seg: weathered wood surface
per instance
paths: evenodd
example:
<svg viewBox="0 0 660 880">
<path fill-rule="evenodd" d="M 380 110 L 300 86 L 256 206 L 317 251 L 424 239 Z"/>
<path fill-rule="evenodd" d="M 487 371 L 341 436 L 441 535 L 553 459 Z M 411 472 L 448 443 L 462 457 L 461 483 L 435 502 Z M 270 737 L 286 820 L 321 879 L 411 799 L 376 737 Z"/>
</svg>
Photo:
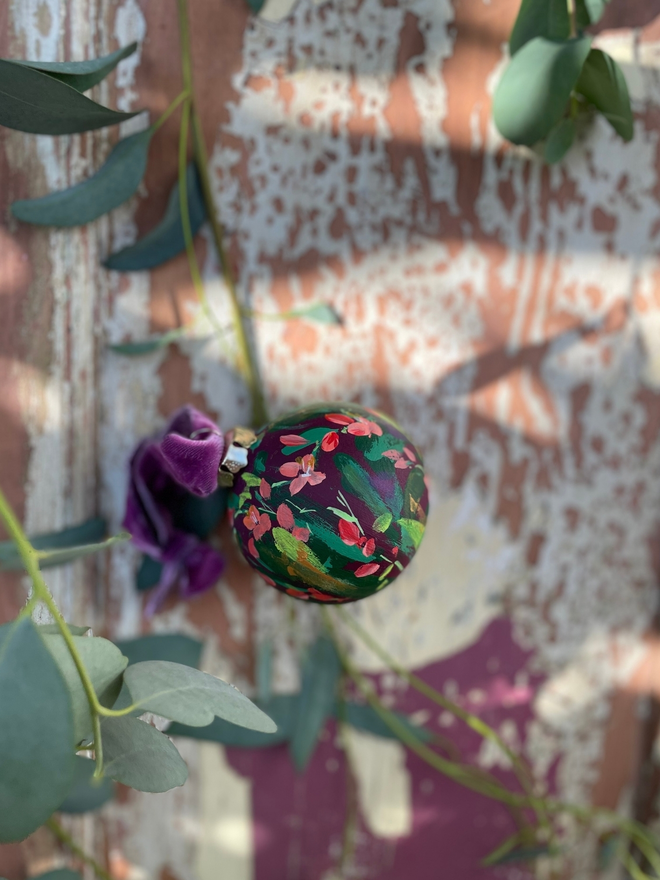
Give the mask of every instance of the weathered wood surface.
<svg viewBox="0 0 660 880">
<path fill-rule="evenodd" d="M 660 508 L 660 266 L 659 259 L 660 11 L 652 0 L 612 3 L 600 40 L 623 64 L 636 110 L 635 140 L 625 146 L 598 120 L 559 168 L 547 169 L 526 154 L 504 149 L 490 121 L 490 96 L 505 59 L 504 43 L 516 10 L 516 0 L 340 0 L 329 2 L 269 0 L 265 20 L 253 20 L 240 0 L 191 0 L 196 69 L 217 198 L 242 291 L 257 311 L 273 311 L 328 300 L 345 316 L 343 329 L 263 322 L 255 330 L 272 413 L 315 399 L 351 399 L 392 412 L 422 448 L 434 486 L 429 534 L 408 575 L 354 612 L 396 656 L 450 694 L 459 694 L 523 751 L 562 798 L 626 807 L 637 775 L 640 697 L 658 690 L 657 645 L 650 632 L 657 599 L 657 531 Z M 137 440 L 160 426 L 172 408 L 191 400 L 228 427 L 247 418 L 247 397 L 232 373 L 231 337 L 222 349 L 201 324 L 196 337 L 139 361 L 111 354 L 106 344 L 144 337 L 195 317 L 198 309 L 184 257 L 150 274 L 119 275 L 100 269 L 99 260 L 155 224 L 176 174 L 176 120 L 169 121 L 154 141 L 147 176 L 138 197 L 86 230 L 34 230 L 8 219 L 8 203 L 80 180 L 99 164 L 116 136 L 113 131 L 51 140 L 0 130 L 0 304 L 0 477 L 32 533 L 56 529 L 101 512 L 116 526 L 122 518 L 127 459 Z M 192 778 L 185 788 L 159 797 L 126 793 L 97 817 L 71 823 L 82 844 L 108 857 L 116 880 L 330 880 L 340 853 L 346 793 L 345 763 L 331 736 L 323 742 L 306 777 L 296 778 L 284 748 L 255 754 L 183 743 Z M 353 737 L 360 817 L 351 876 L 386 880 L 494 877 L 476 863 L 510 828 L 502 810 L 454 788 L 394 744 Z M 180 90 L 175 8 L 170 0 L 6 0 L 0 6 L 3 56 L 79 60 L 139 39 L 141 47 L 95 95 L 121 109 L 148 107 L 154 118 Z M 205 635 L 205 667 L 251 689 L 256 644 L 275 639 L 277 689 L 297 687 L 297 652 L 319 627 L 315 609 L 284 601 L 234 559 L 216 592 L 186 606 L 172 605 L 152 627 Z M 122 546 L 107 560 L 53 570 L 47 579 L 68 618 L 120 637 L 144 627 L 132 583 L 136 555 Z M 379 685 L 403 711 L 419 711 L 484 767 L 500 760 L 384 674 Z M 45 834 L 1 852 L 0 872 L 11 879 L 63 860 Z M 213 307 L 222 316 L 227 300 L 205 235 L 198 242 Z M 577 845 L 570 877 L 592 876 L 593 851 Z M 3 618 L 19 607 L 20 585 L 10 578 L 0 596 Z M 380 672 L 372 657 L 357 651 L 363 669 Z M 143 117 L 126 124 L 124 134 L 146 124 Z M 518 866 L 496 876 L 523 877 Z"/>
</svg>

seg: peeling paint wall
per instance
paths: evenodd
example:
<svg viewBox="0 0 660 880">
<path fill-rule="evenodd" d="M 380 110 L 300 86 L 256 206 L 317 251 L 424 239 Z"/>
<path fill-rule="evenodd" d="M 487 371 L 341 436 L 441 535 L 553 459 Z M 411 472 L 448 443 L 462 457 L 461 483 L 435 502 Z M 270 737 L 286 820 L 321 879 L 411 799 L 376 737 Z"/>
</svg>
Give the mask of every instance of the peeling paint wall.
<svg viewBox="0 0 660 880">
<path fill-rule="evenodd" d="M 196 73 L 217 202 L 240 287 L 253 310 L 267 313 L 327 300 L 345 317 L 342 328 L 257 320 L 255 333 L 273 415 L 313 399 L 352 399 L 393 413 L 423 450 L 433 486 L 428 535 L 412 566 L 395 585 L 351 611 L 399 660 L 497 726 L 562 798 L 626 806 L 634 780 L 634 755 L 622 755 L 616 729 L 638 730 L 632 703 L 622 718 L 616 702 L 648 654 L 645 638 L 657 606 L 657 538 L 660 507 L 660 298 L 658 294 L 660 29 L 651 1 L 638 4 L 631 23 L 624 4 L 612 0 L 610 24 L 596 39 L 622 63 L 636 112 L 635 140 L 625 146 L 601 120 L 585 127 L 564 164 L 548 169 L 527 152 L 504 148 L 489 118 L 492 92 L 506 60 L 505 40 L 516 10 L 515 0 L 298 0 L 269 0 L 258 20 L 240 3 L 191 0 Z M 154 141 L 146 180 L 135 198 L 86 230 L 35 230 L 3 220 L 0 293 L 9 318 L 0 330 L 0 378 L 5 420 L 0 474 L 32 532 L 56 529 L 101 512 L 117 527 L 123 515 L 126 463 L 137 440 L 160 426 L 173 408 L 188 400 L 215 414 L 224 428 L 246 420 L 247 392 L 235 374 L 231 337 L 219 344 L 203 321 L 178 345 L 139 359 L 119 358 L 106 345 L 161 332 L 200 315 L 183 257 L 149 274 L 108 274 L 98 261 L 156 223 L 176 174 L 176 120 L 169 121 Z M 347 785 L 344 756 L 329 732 L 304 778 L 296 778 L 284 748 L 256 754 L 184 743 L 192 778 L 184 790 L 157 797 L 128 793 L 96 819 L 75 820 L 71 827 L 110 859 L 116 878 L 178 880 L 220 876 L 225 880 L 332 880 L 341 852 Z M 453 877 L 494 877 L 476 862 L 508 832 L 506 815 L 440 778 L 396 745 L 354 737 L 357 759 L 359 816 L 352 869 L 345 876 L 432 880 L 440 863 Z M 0 11 L 5 56 L 83 59 L 138 39 L 142 45 L 94 95 L 124 111 L 148 106 L 154 119 L 180 90 L 174 4 L 129 0 L 15 0 Z M 188 605 L 168 608 L 152 622 L 156 631 L 182 630 L 206 637 L 204 667 L 252 691 L 255 645 L 274 640 L 276 690 L 298 688 L 298 654 L 320 628 L 316 609 L 285 602 L 234 558 L 216 592 Z M 133 580 L 137 554 L 121 546 L 106 560 L 53 570 L 48 580 L 67 617 L 124 638 L 144 626 Z M 97 167 L 117 135 L 113 130 L 55 140 L 0 131 L 2 204 L 76 182 Z M 410 693 L 357 643 L 354 655 L 393 706 L 417 713 L 485 768 L 502 759 Z M 201 233 L 199 251 L 211 306 L 222 317 L 228 302 L 208 235 Z M 574 851 L 573 877 L 588 876 L 594 853 L 587 845 Z M 122 136 L 148 124 L 142 115 L 121 126 Z M 14 583 L 2 609 L 21 600 Z M 522 878 L 519 867 L 499 877 Z"/>
</svg>

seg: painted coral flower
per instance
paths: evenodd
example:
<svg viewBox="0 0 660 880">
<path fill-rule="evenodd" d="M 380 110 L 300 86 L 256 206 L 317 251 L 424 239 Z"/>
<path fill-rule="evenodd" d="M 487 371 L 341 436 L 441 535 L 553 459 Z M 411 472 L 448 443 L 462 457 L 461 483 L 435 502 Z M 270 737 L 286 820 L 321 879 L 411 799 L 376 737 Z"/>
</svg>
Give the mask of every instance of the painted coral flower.
<svg viewBox="0 0 660 880">
<path fill-rule="evenodd" d="M 363 555 L 367 557 L 373 555 L 375 548 L 375 540 L 372 538 L 367 539 L 360 531 L 358 527 L 355 523 L 340 519 L 338 528 L 340 536 L 343 542 L 349 546 L 357 546 L 362 549 Z"/>
<path fill-rule="evenodd" d="M 255 505 L 251 505 L 243 521 L 245 526 L 252 534 L 254 540 L 259 540 L 265 533 L 271 529 L 271 520 L 267 513 L 260 513 Z"/>
<path fill-rule="evenodd" d="M 375 422 L 360 416 L 354 418 L 343 414 L 333 413 L 325 414 L 325 418 L 332 423 L 341 425 L 346 428 L 347 433 L 358 436 L 365 436 L 370 437 L 373 435 L 382 436 L 383 432 L 381 427 Z"/>
<path fill-rule="evenodd" d="M 139 444 L 130 461 L 130 475 L 123 526 L 131 533 L 132 541 L 146 556 L 156 574 L 153 581 L 155 585 L 145 609 L 145 614 L 152 615 L 171 591 L 177 588 L 181 597 L 189 598 L 211 588 L 217 581 L 225 567 L 223 557 L 205 540 L 216 525 L 226 506 L 225 493 L 217 489 L 217 474 L 224 447 L 224 440 L 217 426 L 206 416 L 188 405 L 176 412 L 162 433 Z"/>
<path fill-rule="evenodd" d="M 332 452 L 338 447 L 339 443 L 339 437 L 337 431 L 329 431 L 323 438 L 321 445 L 321 449 L 325 452 Z"/>
<path fill-rule="evenodd" d="M 292 479 L 290 486 L 290 494 L 294 495 L 300 492 L 304 486 L 308 483 L 313 486 L 321 483 L 326 477 L 325 473 L 314 470 L 315 462 L 315 458 L 311 453 L 300 458 L 293 462 L 288 462 L 282 465 L 279 470 L 281 475 Z"/>
<path fill-rule="evenodd" d="M 403 453 L 394 449 L 387 450 L 382 453 L 382 456 L 387 458 L 394 462 L 395 469 L 404 469 L 412 467 L 417 463 L 415 455 L 408 447 L 404 447 Z"/>
<path fill-rule="evenodd" d="M 309 529 L 296 526 L 293 514 L 288 505 L 281 503 L 277 510 L 277 520 L 279 525 L 286 530 L 291 532 L 293 536 L 304 543 L 308 542 L 310 535 Z"/>
</svg>

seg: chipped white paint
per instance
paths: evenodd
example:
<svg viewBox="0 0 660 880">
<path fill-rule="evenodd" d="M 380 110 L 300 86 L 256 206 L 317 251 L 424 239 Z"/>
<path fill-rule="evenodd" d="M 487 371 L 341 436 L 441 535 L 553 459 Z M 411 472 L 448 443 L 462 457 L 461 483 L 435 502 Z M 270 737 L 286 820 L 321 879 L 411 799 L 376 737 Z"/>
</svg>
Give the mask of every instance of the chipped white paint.
<svg viewBox="0 0 660 880">
<path fill-rule="evenodd" d="M 220 876 L 225 880 L 252 880 L 253 834 L 251 815 L 251 784 L 233 770 L 227 762 L 223 748 L 212 743 L 202 743 L 199 750 L 200 764 L 200 839 L 196 853 L 195 876 L 200 880 L 216 880 Z"/>
<path fill-rule="evenodd" d="M 375 836 L 383 838 L 395 838 L 409 835 L 412 829 L 412 809 L 411 780 L 406 768 L 406 752 L 404 747 L 396 741 L 381 738 L 347 727 L 344 734 L 351 757 L 351 766 L 356 779 L 360 809 L 369 829 Z"/>
</svg>

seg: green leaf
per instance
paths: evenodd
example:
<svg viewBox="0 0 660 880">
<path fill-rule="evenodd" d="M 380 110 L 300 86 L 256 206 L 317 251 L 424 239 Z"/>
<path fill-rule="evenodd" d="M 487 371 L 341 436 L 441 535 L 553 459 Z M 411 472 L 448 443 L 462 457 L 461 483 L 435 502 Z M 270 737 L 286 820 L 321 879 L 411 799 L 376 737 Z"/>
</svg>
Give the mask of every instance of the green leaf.
<svg viewBox="0 0 660 880">
<path fill-rule="evenodd" d="M 87 556 L 94 555 L 108 549 L 117 544 L 130 540 L 131 535 L 127 532 L 122 532 L 101 542 L 91 544 L 87 544 L 59 549 L 39 551 L 37 555 L 39 559 L 40 565 L 53 566 L 66 564 Z"/>
<path fill-rule="evenodd" d="M 53 623 L 54 624 L 38 624 L 38 632 L 42 635 L 60 635 L 61 631 L 57 624 Z M 90 631 L 90 627 L 86 626 L 78 626 L 67 623 L 68 628 L 73 635 L 84 636 Z"/>
<path fill-rule="evenodd" d="M 193 726 L 204 726 L 210 724 L 216 715 L 238 725 L 268 733 L 275 732 L 276 726 L 267 716 L 236 688 L 216 677 L 189 667 L 166 661 L 144 661 L 131 666 L 124 673 L 124 681 L 136 706 L 169 719 Z"/>
<path fill-rule="evenodd" d="M 260 643 L 257 650 L 256 667 L 256 680 L 257 692 L 260 702 L 266 702 L 271 698 L 272 678 L 273 656 L 273 643 L 269 641 L 264 643 Z"/>
<path fill-rule="evenodd" d="M 633 117 L 629 94 L 625 78 L 619 66 L 613 58 L 599 49 L 592 49 L 589 53 L 577 83 L 575 90 L 581 94 L 602 113 L 617 133 L 627 142 L 633 138 L 634 128 Z"/>
<path fill-rule="evenodd" d="M 114 786 L 111 780 L 106 778 L 99 780 L 94 779 L 95 762 L 87 758 L 76 756 L 74 766 L 75 770 L 73 784 L 64 801 L 58 808 L 58 812 L 73 814 L 81 814 L 99 809 L 114 796 Z"/>
<path fill-rule="evenodd" d="M 263 748 L 282 744 L 291 738 L 297 716 L 299 696 L 295 695 L 275 695 L 267 701 L 259 701 L 259 707 L 270 716 L 277 725 L 277 731 L 273 733 L 264 733 L 240 727 L 220 718 L 215 718 L 210 725 L 203 727 L 194 727 L 173 723 L 168 730 L 168 735 L 173 736 L 177 735 L 204 741 L 217 742 L 230 747 L 253 748 Z"/>
<path fill-rule="evenodd" d="M 33 880 L 82 880 L 81 876 L 78 872 L 66 868 L 50 871 L 31 879 Z"/>
<path fill-rule="evenodd" d="M 168 737 L 147 723 L 131 717 L 104 718 L 101 727 L 105 761 L 104 772 L 108 777 L 137 790 L 154 793 L 167 791 L 184 784 L 188 776 L 187 766 Z"/>
<path fill-rule="evenodd" d="M 597 23 L 602 17 L 609 0 L 577 0 L 576 4 L 577 22 L 579 28 L 583 29 Z"/>
<path fill-rule="evenodd" d="M 591 38 L 583 37 L 566 41 L 552 41 L 539 36 L 527 43 L 513 56 L 496 89 L 493 102 L 493 118 L 500 133 L 511 142 L 518 144 L 532 145 L 545 138 L 564 114 L 570 95 L 577 82 L 591 46 Z"/>
<path fill-rule="evenodd" d="M 311 321 L 331 325 L 342 325 L 343 321 L 342 317 L 331 304 L 323 303 L 317 303 L 312 305 L 298 309 L 291 310 L 282 314 L 282 318 L 300 318 Z"/>
<path fill-rule="evenodd" d="M 108 55 L 94 59 L 76 62 L 57 62 L 23 61 L 13 60 L 12 63 L 40 71 L 54 78 L 71 86 L 80 92 L 87 91 L 100 82 L 115 68 L 120 61 L 134 53 L 137 48 L 137 41 Z"/>
<path fill-rule="evenodd" d="M 402 518 L 397 521 L 401 527 L 403 532 L 410 538 L 415 549 L 418 549 L 421 543 L 425 530 L 424 524 L 416 520 Z"/>
<path fill-rule="evenodd" d="M 184 251 L 186 247 L 181 219 L 179 189 L 178 180 L 171 191 L 163 218 L 151 231 L 135 243 L 109 256 L 103 263 L 106 268 L 118 271 L 137 271 L 150 269 L 162 264 Z M 188 210 L 192 235 L 196 234 L 206 220 L 206 209 L 195 164 L 191 162 L 187 169 L 187 184 Z"/>
<path fill-rule="evenodd" d="M 373 528 L 376 532 L 383 533 L 388 529 L 391 524 L 393 518 L 391 513 L 387 512 L 377 517 L 373 524 Z"/>
<path fill-rule="evenodd" d="M 162 575 L 163 565 L 162 563 L 145 554 L 142 558 L 140 566 L 136 574 L 135 588 L 139 591 L 145 591 L 150 589 L 155 586 L 159 582 Z"/>
<path fill-rule="evenodd" d="M 166 347 L 173 342 L 185 335 L 186 327 L 182 326 L 171 330 L 163 334 L 150 337 L 144 340 L 133 342 L 114 344 L 109 345 L 107 348 L 117 354 L 133 357 L 152 353 Z"/>
<path fill-rule="evenodd" d="M 0 843 L 22 840 L 44 823 L 60 804 L 70 788 L 74 770 L 74 736 L 71 703 L 65 682 L 31 620 L 24 618 L 0 630 L 0 704 L 4 723 L 0 727 Z"/>
<path fill-rule="evenodd" d="M 128 113 L 114 111 L 99 104 L 82 95 L 76 89 L 46 73 L 9 60 L 0 60 L 0 125 L 29 133 L 53 135 L 69 134 L 97 129 L 122 122 L 135 116 L 139 111 Z"/>
<path fill-rule="evenodd" d="M 562 160 L 572 145 L 576 134 L 576 128 L 574 120 L 570 118 L 564 118 L 550 132 L 544 146 L 544 158 L 547 163 L 554 164 Z"/>
<path fill-rule="evenodd" d="M 74 643 L 86 668 L 96 693 L 100 696 L 120 678 L 128 662 L 121 652 L 111 641 L 98 637 L 73 636 Z M 74 743 L 82 742 L 92 731 L 92 722 L 87 698 L 77 669 L 62 636 L 43 634 L 43 641 L 57 664 L 69 691 L 73 713 L 74 727 Z"/>
<path fill-rule="evenodd" d="M 570 19 L 566 0 L 523 0 L 510 37 L 509 44 L 511 56 L 515 55 L 526 43 L 537 37 L 544 37 L 548 39 L 565 39 L 569 37 L 570 31 Z"/>
<path fill-rule="evenodd" d="M 105 163 L 94 175 L 70 188 L 51 193 L 41 198 L 14 202 L 10 210 L 17 219 L 34 224 L 61 227 L 85 225 L 119 206 L 133 195 L 144 175 L 150 141 L 154 131 L 153 127 L 121 140 L 116 144 Z"/>
<path fill-rule="evenodd" d="M 396 735 L 387 725 L 373 708 L 367 704 L 362 704 L 345 700 L 344 705 L 345 721 L 354 728 L 382 738 L 393 739 L 399 739 Z M 404 714 L 392 712 L 398 721 L 406 726 L 410 732 L 423 742 L 430 742 L 433 738 L 433 734 L 424 728 L 414 724 Z M 336 711 L 337 715 L 341 719 L 341 708 L 338 704 Z"/>
<path fill-rule="evenodd" d="M 116 646 L 128 660 L 129 665 L 150 660 L 165 660 L 195 668 L 199 666 L 203 643 L 197 639 L 181 634 L 154 634 L 133 639 L 114 642 Z"/>
<path fill-rule="evenodd" d="M 83 523 L 57 532 L 44 534 L 29 538 L 31 543 L 35 550 L 40 551 L 69 548 L 101 541 L 106 535 L 106 521 L 101 518 L 93 518 Z M 23 570 L 23 564 L 13 541 L 2 541 L 0 545 L 0 570 Z M 59 563 L 47 559 L 39 563 L 42 569 Z"/>
<path fill-rule="evenodd" d="M 309 651 L 302 672 L 302 685 L 294 731 L 290 743 L 290 754 L 296 769 L 301 772 L 305 769 L 313 753 L 318 737 L 335 708 L 338 682 L 341 674 L 341 663 L 333 643 L 326 637 L 322 636 L 316 640 Z"/>
</svg>

